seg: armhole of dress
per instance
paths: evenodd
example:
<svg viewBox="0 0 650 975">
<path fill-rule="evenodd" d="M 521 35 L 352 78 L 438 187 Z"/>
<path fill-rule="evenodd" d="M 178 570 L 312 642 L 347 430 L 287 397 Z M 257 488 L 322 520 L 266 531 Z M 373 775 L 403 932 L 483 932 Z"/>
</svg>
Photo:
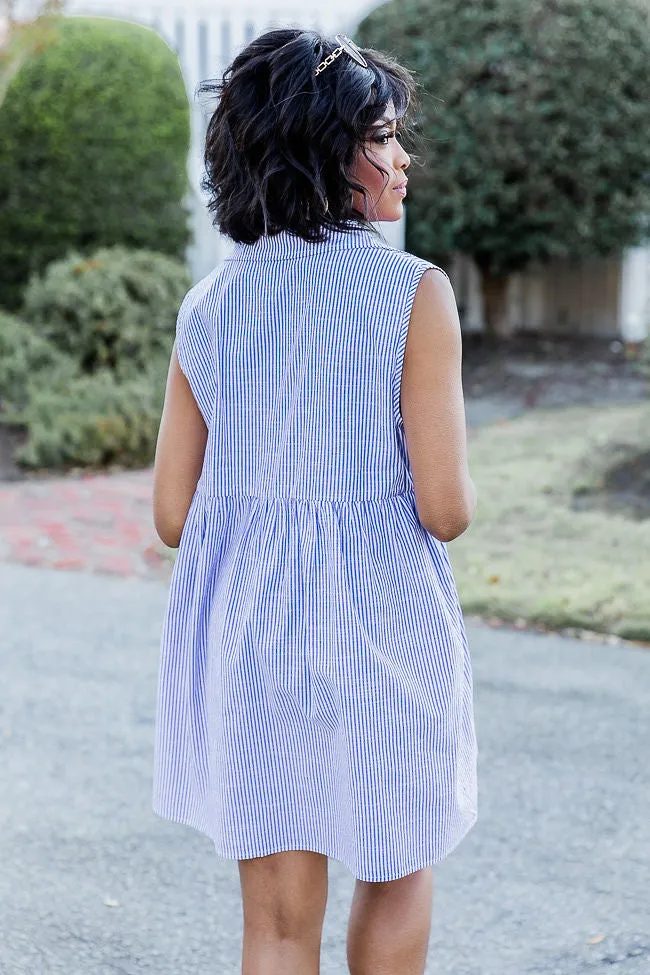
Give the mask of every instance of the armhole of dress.
<svg viewBox="0 0 650 975">
<path fill-rule="evenodd" d="M 176 319 L 175 335 L 177 356 L 181 370 L 192 387 L 195 396 L 194 385 L 196 381 L 201 385 L 201 375 L 196 376 L 197 353 L 201 346 L 210 347 L 214 345 L 209 329 L 199 308 L 206 293 L 211 287 L 216 277 L 220 274 L 225 262 L 220 262 L 211 273 L 192 286 L 183 298 Z"/>
<path fill-rule="evenodd" d="M 397 349 L 395 359 L 395 365 L 391 389 L 392 395 L 393 419 L 398 426 L 402 421 L 399 405 L 403 364 L 413 302 L 421 279 L 425 271 L 432 269 L 438 270 L 450 281 L 449 277 L 443 269 L 432 263 L 419 259 L 415 264 L 411 273 L 398 327 Z"/>
<path fill-rule="evenodd" d="M 211 414 L 212 387 L 209 371 L 210 367 L 209 344 L 206 338 L 207 330 L 196 304 L 190 300 L 191 291 L 183 301 L 177 317 L 176 330 L 176 350 L 179 366 L 188 382 L 195 400 L 207 426 L 209 426 Z M 192 322 L 198 319 L 200 326 L 191 331 Z"/>
<path fill-rule="evenodd" d="M 190 300 L 189 302 L 191 292 L 188 292 L 182 302 L 177 315 L 175 331 L 175 339 L 176 353 L 180 368 L 189 383 L 190 379 L 188 369 L 188 364 L 186 356 L 185 339 L 185 335 L 187 327 L 187 320 L 189 316 Z"/>
</svg>

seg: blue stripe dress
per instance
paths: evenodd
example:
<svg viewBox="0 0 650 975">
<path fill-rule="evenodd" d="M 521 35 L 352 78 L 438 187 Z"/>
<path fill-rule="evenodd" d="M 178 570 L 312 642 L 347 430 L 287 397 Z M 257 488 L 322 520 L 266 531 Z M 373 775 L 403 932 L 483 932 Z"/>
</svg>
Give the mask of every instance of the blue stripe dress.
<svg viewBox="0 0 650 975">
<path fill-rule="evenodd" d="M 329 230 L 325 242 L 308 242 L 287 232 L 241 245 L 185 296 L 177 320 L 177 355 L 209 430 L 203 469 L 182 534 L 163 623 L 156 718 L 153 809 L 156 815 L 194 827 L 212 839 L 218 856 L 239 860 L 287 850 L 312 850 L 339 860 L 361 881 L 389 881 L 445 859 L 477 819 L 477 760 L 470 653 L 447 547 L 426 531 L 418 518 L 399 405 L 401 373 L 411 307 L 421 274 L 433 264 L 388 245 L 374 229 L 350 223 L 347 231 Z"/>
</svg>

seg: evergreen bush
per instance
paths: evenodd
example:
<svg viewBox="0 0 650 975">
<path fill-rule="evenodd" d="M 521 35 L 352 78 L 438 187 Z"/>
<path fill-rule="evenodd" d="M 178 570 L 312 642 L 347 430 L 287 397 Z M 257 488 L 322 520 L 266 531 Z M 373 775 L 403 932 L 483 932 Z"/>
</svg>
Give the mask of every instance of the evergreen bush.
<svg viewBox="0 0 650 975">
<path fill-rule="evenodd" d="M 81 374 L 92 374 L 108 368 L 119 379 L 135 378 L 157 362 L 166 371 L 173 342 L 178 309 L 192 282 L 187 267 L 181 261 L 150 251 L 132 251 L 124 247 L 100 248 L 87 258 L 75 253 L 50 264 L 42 275 L 33 275 L 25 291 L 23 315 L 32 326 L 61 352 L 74 358 Z"/>
<path fill-rule="evenodd" d="M 120 244 L 133 248 L 152 249 L 182 259 L 189 237 L 188 216 L 184 201 L 188 185 L 186 162 L 190 136 L 189 107 L 177 56 L 153 29 L 114 19 L 73 16 L 52 18 L 48 44 L 29 55 L 9 84 L 0 112 L 0 305 L 17 311 L 28 276 L 74 248 L 85 255 L 99 247 Z"/>
<path fill-rule="evenodd" d="M 76 371 L 74 363 L 59 353 L 53 344 L 38 334 L 29 324 L 15 316 L 0 310 L 0 414 L 7 416 L 19 416 L 28 401 L 30 384 L 46 381 L 45 377 L 74 375 Z"/>
<path fill-rule="evenodd" d="M 29 401 L 21 416 L 29 432 L 28 441 L 18 450 L 16 459 L 22 465 L 35 468 L 99 467 L 116 462 L 123 466 L 143 466 L 152 463 L 164 394 L 164 377 L 153 371 L 134 379 L 120 383 L 111 371 L 104 369 L 91 376 L 79 376 L 72 380 L 56 381 L 51 384 L 31 384 Z"/>
<path fill-rule="evenodd" d="M 0 422 L 18 424 L 26 430 L 26 442 L 18 448 L 15 461 L 28 468 L 98 467 L 116 463 L 126 467 L 150 464 L 153 460 L 178 309 L 192 281 L 184 263 L 154 252 L 102 247 L 87 258 L 75 253 L 48 266 L 43 274 L 33 274 L 25 293 L 24 321 L 9 313 L 0 313 Z"/>
</svg>

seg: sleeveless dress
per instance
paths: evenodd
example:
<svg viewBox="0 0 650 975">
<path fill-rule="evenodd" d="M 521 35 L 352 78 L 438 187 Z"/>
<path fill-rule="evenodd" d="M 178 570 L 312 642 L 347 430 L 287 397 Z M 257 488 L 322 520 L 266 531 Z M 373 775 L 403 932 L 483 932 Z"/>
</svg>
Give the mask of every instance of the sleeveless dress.
<svg viewBox="0 0 650 975">
<path fill-rule="evenodd" d="M 153 810 L 158 816 L 194 827 L 211 838 L 219 857 L 240 860 L 286 850 L 312 850 L 339 860 L 361 881 L 391 881 L 444 859 L 470 830 L 477 818 L 477 761 L 470 654 L 447 546 L 425 530 L 418 518 L 399 405 L 401 373 L 411 307 L 421 274 L 435 265 L 388 245 L 376 231 L 350 222 L 348 230 L 329 230 L 324 242 L 308 242 L 286 231 L 241 245 L 185 296 L 177 320 L 177 355 L 209 430 L 203 470 L 182 533 L 163 622 L 156 717 Z"/>
</svg>

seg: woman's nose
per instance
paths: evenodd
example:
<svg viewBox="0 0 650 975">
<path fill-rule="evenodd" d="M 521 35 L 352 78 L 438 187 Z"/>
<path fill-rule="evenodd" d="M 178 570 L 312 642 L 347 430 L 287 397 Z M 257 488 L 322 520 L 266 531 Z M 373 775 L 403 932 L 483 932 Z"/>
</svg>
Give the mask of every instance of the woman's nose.
<svg viewBox="0 0 650 975">
<path fill-rule="evenodd" d="M 400 148 L 400 160 L 397 168 L 406 169 L 410 166 L 410 157 L 401 145 Z"/>
</svg>

